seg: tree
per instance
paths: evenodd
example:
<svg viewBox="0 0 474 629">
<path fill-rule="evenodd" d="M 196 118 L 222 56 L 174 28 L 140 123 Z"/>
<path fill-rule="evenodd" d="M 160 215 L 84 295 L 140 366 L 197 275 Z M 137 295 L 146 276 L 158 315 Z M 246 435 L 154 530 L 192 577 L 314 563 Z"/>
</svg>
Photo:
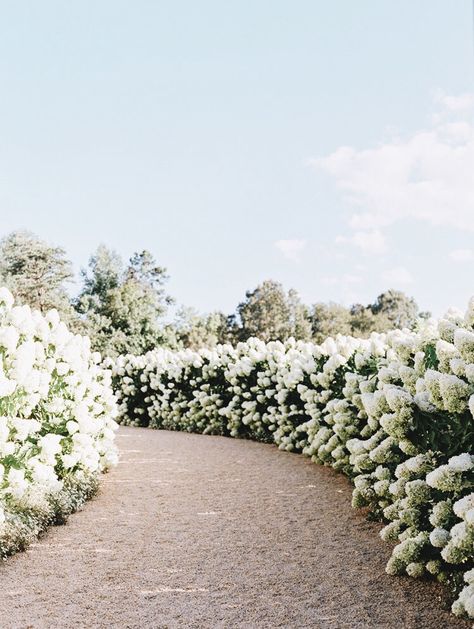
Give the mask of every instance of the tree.
<svg viewBox="0 0 474 629">
<path fill-rule="evenodd" d="M 285 292 L 281 284 L 272 280 L 266 280 L 254 290 L 246 292 L 246 299 L 237 306 L 236 332 L 241 341 L 253 336 L 265 341 L 276 340 L 285 340 L 292 336 L 296 338 L 309 338 L 310 328 L 305 307 L 300 302 L 296 291 Z"/>
<path fill-rule="evenodd" d="M 201 315 L 192 308 L 186 308 L 184 307 L 179 310 L 174 327 L 176 338 L 179 345 L 186 348 L 197 349 L 204 347 L 212 348 L 221 343 L 229 342 L 231 339 L 228 329 L 228 319 L 222 312 L 215 312 L 205 315 Z"/>
<path fill-rule="evenodd" d="M 50 245 L 29 231 L 14 231 L 0 241 L 0 276 L 2 283 L 8 287 L 15 297 L 18 304 L 26 304 L 43 312 L 56 308 L 65 319 L 70 321 L 74 315 L 65 285 L 73 279 L 72 263 L 67 259 L 63 248 Z"/>
<path fill-rule="evenodd" d="M 413 328 L 420 316 L 427 317 L 430 313 L 419 313 L 418 307 L 415 301 L 399 291 L 389 290 L 378 297 L 375 303 L 365 306 L 361 304 L 354 304 L 349 308 L 333 303 L 326 304 L 320 303 L 314 305 L 310 317 L 314 341 L 319 343 L 329 336 L 334 336 L 338 333 L 358 337 L 367 337 L 373 332 L 384 332 L 392 329 L 405 327 Z"/>
<path fill-rule="evenodd" d="M 300 340 L 311 340 L 312 334 L 312 329 L 308 307 L 302 303 L 296 290 L 290 289 L 288 293 L 288 301 L 290 317 L 290 336 Z"/>
<path fill-rule="evenodd" d="M 361 304 L 354 304 L 350 309 L 350 318 L 351 334 L 356 337 L 366 338 L 373 332 L 383 332 L 393 328 L 393 324 L 388 318 L 384 312 L 380 312 L 375 315 L 370 306 L 364 306 Z"/>
<path fill-rule="evenodd" d="M 330 336 L 334 336 L 338 333 L 348 335 L 352 333 L 352 327 L 351 322 L 352 318 L 350 310 L 342 305 L 331 302 L 327 304 L 323 303 L 318 303 L 313 306 L 310 317 L 313 338 L 318 343 L 322 342 Z"/>
<path fill-rule="evenodd" d="M 106 356 L 114 357 L 122 353 L 130 353 L 141 354 L 165 342 L 167 335 L 166 329 L 161 320 L 172 300 L 166 293 L 164 287 L 167 280 L 166 270 L 158 266 L 149 251 L 134 254 L 125 270 L 118 254 L 101 245 L 89 261 L 89 271 L 82 270 L 83 288 L 76 302 L 76 308 L 86 322 L 93 347 Z"/>
<path fill-rule="evenodd" d="M 81 294 L 96 298 L 100 301 L 104 301 L 108 292 L 118 287 L 120 283 L 123 272 L 123 263 L 119 255 L 115 252 L 108 249 L 105 245 L 101 244 L 90 258 L 89 263 L 90 275 L 86 270 L 82 269 L 81 274 L 83 281 L 83 286 Z"/>
<path fill-rule="evenodd" d="M 377 300 L 370 307 L 372 311 L 375 315 L 384 315 L 390 323 L 390 328 L 413 328 L 416 323 L 419 316 L 419 308 L 414 299 L 397 290 L 390 289 L 378 296 Z"/>
</svg>

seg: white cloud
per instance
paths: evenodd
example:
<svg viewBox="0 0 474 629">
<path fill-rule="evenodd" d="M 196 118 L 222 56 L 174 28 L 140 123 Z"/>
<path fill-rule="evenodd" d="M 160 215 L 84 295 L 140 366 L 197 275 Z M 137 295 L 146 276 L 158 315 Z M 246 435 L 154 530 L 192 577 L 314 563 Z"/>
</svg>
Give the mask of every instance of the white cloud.
<svg viewBox="0 0 474 629">
<path fill-rule="evenodd" d="M 275 247 L 281 252 L 286 259 L 296 262 L 300 261 L 300 254 L 305 248 L 307 243 L 306 240 L 298 239 L 287 239 L 285 240 L 279 240 L 274 243 Z"/>
<path fill-rule="evenodd" d="M 372 230 L 370 231 L 356 231 L 352 236 L 348 237 L 340 236 L 336 237 L 336 243 L 341 244 L 348 243 L 346 244 L 351 244 L 359 248 L 363 251 L 370 254 L 380 254 L 385 252 L 387 248 L 385 237 L 380 230 Z"/>
<path fill-rule="evenodd" d="M 470 261 L 474 259 L 474 252 L 470 249 L 458 249 L 450 252 L 449 256 L 453 261 L 458 262 L 465 262 Z"/>
<path fill-rule="evenodd" d="M 395 138 L 388 142 L 372 148 L 361 150 L 346 146 L 341 147 L 326 157 L 310 160 L 314 166 L 332 176 L 354 210 L 350 223 L 354 230 L 380 229 L 403 219 L 415 219 L 435 225 L 445 226 L 474 231 L 474 125 L 470 116 L 464 115 L 470 107 L 474 107 L 474 94 L 455 97 L 438 94 L 436 101 L 445 108 L 435 119 L 432 128 L 418 131 L 405 138 Z"/>
<path fill-rule="evenodd" d="M 467 93 L 456 96 L 447 95 L 442 90 L 438 90 L 435 95 L 435 101 L 443 106 L 447 110 L 451 112 L 465 112 L 474 108 L 474 94 Z"/>
<path fill-rule="evenodd" d="M 414 280 L 410 272 L 404 267 L 396 267 L 382 273 L 382 279 L 389 284 L 388 288 L 396 288 L 402 286 L 402 287 L 413 283 Z"/>
</svg>

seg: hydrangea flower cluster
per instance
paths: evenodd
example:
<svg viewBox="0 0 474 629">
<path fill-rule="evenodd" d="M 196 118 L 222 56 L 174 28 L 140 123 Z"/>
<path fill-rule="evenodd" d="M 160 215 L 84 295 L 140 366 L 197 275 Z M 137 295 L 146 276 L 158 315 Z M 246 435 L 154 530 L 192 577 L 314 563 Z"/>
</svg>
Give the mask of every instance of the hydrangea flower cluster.
<svg viewBox="0 0 474 629">
<path fill-rule="evenodd" d="M 119 402 L 119 421 L 126 424 L 254 439 L 276 444 L 280 449 L 304 453 L 315 462 L 328 465 L 348 475 L 354 484 L 353 506 L 367 508 L 385 524 L 380 536 L 397 544 L 386 569 L 390 574 L 431 575 L 440 581 L 458 584 L 459 598 L 453 605 L 453 612 L 474 617 L 474 557 L 474 373 L 474 298 L 465 315 L 450 310 L 441 321 L 424 321 L 416 332 L 405 330 L 373 335 L 365 340 L 342 336 L 327 339 L 322 345 L 294 341 L 265 343 L 253 338 L 234 347 L 224 344 L 212 350 L 170 352 L 161 348 L 142 356 L 121 356 L 113 368 Z M 462 574 L 467 584 L 462 590 Z"/>
<path fill-rule="evenodd" d="M 70 333 L 54 309 L 44 315 L 25 306 L 14 306 L 13 297 L 7 289 L 0 287 L 0 555 L 5 556 L 23 547 L 48 525 L 56 521 L 62 521 L 96 491 L 98 474 L 116 463 L 117 451 L 114 442 L 117 408 L 111 384 L 111 372 L 101 366 L 101 356 L 91 352 L 89 338 Z"/>
</svg>

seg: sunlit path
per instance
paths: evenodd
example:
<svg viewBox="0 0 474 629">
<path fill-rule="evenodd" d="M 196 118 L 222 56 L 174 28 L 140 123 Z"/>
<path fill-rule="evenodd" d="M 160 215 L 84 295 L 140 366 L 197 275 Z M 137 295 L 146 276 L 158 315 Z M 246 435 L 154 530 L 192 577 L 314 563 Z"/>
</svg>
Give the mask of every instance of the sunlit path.
<svg viewBox="0 0 474 629">
<path fill-rule="evenodd" d="M 312 627 L 325 629 L 469 627 L 443 609 L 442 592 L 435 584 L 385 576 L 384 569 L 391 548 L 377 538 L 376 525 L 365 521 L 361 514 L 349 508 L 351 490 L 345 478 L 300 456 L 281 452 L 271 446 L 233 439 L 121 427 L 118 438 L 122 458 L 119 467 L 104 479 L 101 495 L 72 518 L 66 526 L 53 528 L 35 547 L 12 558 L 0 567 L 0 624 L 1 628 L 138 627 Z"/>
</svg>

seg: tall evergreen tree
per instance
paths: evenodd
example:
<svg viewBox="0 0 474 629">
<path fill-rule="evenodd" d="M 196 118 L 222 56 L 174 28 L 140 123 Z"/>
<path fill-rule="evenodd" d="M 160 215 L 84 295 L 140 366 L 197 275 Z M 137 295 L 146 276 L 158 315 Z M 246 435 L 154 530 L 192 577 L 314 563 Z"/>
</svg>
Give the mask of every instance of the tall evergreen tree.
<svg viewBox="0 0 474 629">
<path fill-rule="evenodd" d="M 245 300 L 237 306 L 237 321 L 240 320 L 240 327 L 236 328 L 241 341 L 254 336 L 266 341 L 275 340 L 286 340 L 291 337 L 307 339 L 310 335 L 310 324 L 307 318 L 307 311 L 301 303 L 296 291 L 292 290 L 287 294 L 281 284 L 272 280 L 266 280 L 252 291 L 247 291 Z"/>
<path fill-rule="evenodd" d="M 166 270 L 158 266 L 149 252 L 145 251 L 134 254 L 125 268 L 119 255 L 101 245 L 89 261 L 89 269 L 82 272 L 83 288 L 76 302 L 76 308 L 87 323 L 93 346 L 104 355 L 112 357 L 124 353 L 141 354 L 165 342 L 166 338 L 166 329 L 162 320 L 172 299 L 166 294 L 164 287 L 167 280 Z"/>
<path fill-rule="evenodd" d="M 64 318 L 70 319 L 73 313 L 65 285 L 73 279 L 72 263 L 67 259 L 64 248 L 48 244 L 29 231 L 16 231 L 3 238 L 0 242 L 0 281 L 9 288 L 15 297 L 18 304 L 26 304 L 43 312 L 55 308 L 59 311 Z"/>
</svg>

